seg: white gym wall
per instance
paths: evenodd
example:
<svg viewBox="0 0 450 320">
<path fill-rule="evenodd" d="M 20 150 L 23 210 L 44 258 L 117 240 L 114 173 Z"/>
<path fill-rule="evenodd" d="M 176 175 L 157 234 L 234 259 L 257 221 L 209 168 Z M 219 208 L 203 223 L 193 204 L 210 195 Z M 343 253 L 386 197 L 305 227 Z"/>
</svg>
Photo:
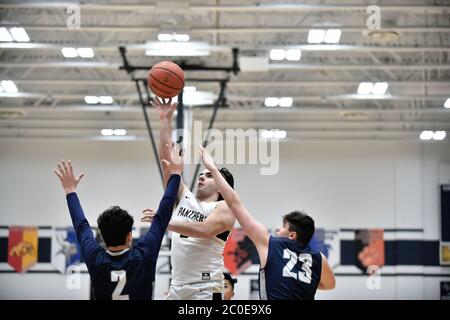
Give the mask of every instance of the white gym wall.
<svg viewBox="0 0 450 320">
<path fill-rule="evenodd" d="M 280 144 L 280 169 L 277 175 L 261 176 L 257 165 L 228 165 L 235 178 L 235 186 L 249 210 L 257 219 L 273 229 L 279 225 L 283 214 L 296 209 L 305 209 L 316 220 L 316 227 L 337 230 L 344 228 L 356 229 L 372 228 L 423 229 L 423 239 L 440 240 L 440 215 L 439 184 L 450 182 L 450 143 L 376 142 L 337 142 L 285 142 Z M 78 193 L 89 222 L 95 226 L 97 215 L 111 205 L 118 205 L 128 210 L 134 217 L 136 226 L 141 226 L 139 220 L 142 209 L 149 206 L 157 207 L 163 191 L 150 143 L 145 141 L 99 141 L 27 139 L 0 139 L 0 225 L 69 226 L 71 223 L 63 192 L 53 171 L 57 160 L 71 159 L 76 171 L 87 173 L 78 188 Z M 337 276 L 337 285 L 334 291 L 317 293 L 319 299 L 440 299 L 439 282 L 445 278 L 438 274 L 448 274 L 449 267 L 434 267 L 426 269 L 415 266 L 431 276 L 381 276 L 381 290 L 369 290 L 366 285 L 367 277 L 360 275 Z M 81 290 L 67 290 L 65 276 L 60 274 L 32 273 L 0 273 L 0 299 L 89 299 L 88 274 L 82 274 Z M 256 279 L 256 275 L 242 275 L 236 285 L 236 299 L 250 299 L 250 279 Z M 156 274 L 155 298 L 162 299 L 168 283 L 168 276 Z M 400 274 L 404 268 L 396 266 Z"/>
</svg>

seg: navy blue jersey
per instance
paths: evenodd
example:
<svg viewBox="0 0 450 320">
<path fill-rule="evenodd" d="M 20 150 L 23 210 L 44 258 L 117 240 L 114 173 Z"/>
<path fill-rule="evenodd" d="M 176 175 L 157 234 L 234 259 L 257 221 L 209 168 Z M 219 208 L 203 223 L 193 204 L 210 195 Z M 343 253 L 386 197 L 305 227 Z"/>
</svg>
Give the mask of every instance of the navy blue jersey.
<svg viewBox="0 0 450 320">
<path fill-rule="evenodd" d="M 156 214 L 154 217 L 149 231 L 134 244 L 132 248 L 117 252 L 110 252 L 100 246 L 96 241 L 90 226 L 85 217 L 76 193 L 67 193 L 67 200 L 73 224 L 81 247 L 81 251 L 89 272 L 92 284 L 94 299 L 153 299 L 153 285 L 155 278 L 156 263 L 162 240 L 171 217 L 180 182 L 180 175 L 171 175 L 167 187 Z"/>
<path fill-rule="evenodd" d="M 260 299 L 265 300 L 313 300 L 320 281 L 322 266 L 322 257 L 320 252 L 312 251 L 309 246 L 300 246 L 297 241 L 282 237 L 277 237 L 269 236 L 269 243 L 266 266 L 260 270 L 259 281 L 260 295 Z"/>
</svg>

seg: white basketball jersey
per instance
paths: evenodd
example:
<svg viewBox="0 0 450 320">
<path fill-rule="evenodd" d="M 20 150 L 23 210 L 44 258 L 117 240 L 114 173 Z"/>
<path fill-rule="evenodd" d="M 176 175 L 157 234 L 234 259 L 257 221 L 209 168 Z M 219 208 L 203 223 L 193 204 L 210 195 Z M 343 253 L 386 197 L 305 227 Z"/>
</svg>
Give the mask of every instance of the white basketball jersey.
<svg viewBox="0 0 450 320">
<path fill-rule="evenodd" d="M 217 237 L 205 239 L 189 237 L 173 232 L 172 235 L 171 256 L 172 270 L 172 284 L 177 285 L 182 285 L 207 281 L 219 281 L 223 279 L 223 250 L 225 245 L 225 241 Z M 185 188 L 172 215 L 172 219 L 177 221 L 200 222 L 204 221 L 215 208 L 218 202 L 200 202 L 191 191 Z"/>
</svg>

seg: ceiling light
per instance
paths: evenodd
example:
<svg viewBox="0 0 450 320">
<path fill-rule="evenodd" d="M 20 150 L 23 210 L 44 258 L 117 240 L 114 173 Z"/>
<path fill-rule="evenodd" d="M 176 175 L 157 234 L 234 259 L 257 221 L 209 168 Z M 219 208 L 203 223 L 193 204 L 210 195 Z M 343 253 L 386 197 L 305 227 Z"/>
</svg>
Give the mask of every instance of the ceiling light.
<svg viewBox="0 0 450 320">
<path fill-rule="evenodd" d="M 444 106 L 445 108 L 450 109 L 450 98 L 447 98 L 447 99 L 444 104 Z"/>
<path fill-rule="evenodd" d="M 79 56 L 83 58 L 93 58 L 94 56 L 94 52 L 92 48 L 78 48 L 77 51 Z"/>
<path fill-rule="evenodd" d="M 326 34 L 325 30 L 319 29 L 313 29 L 309 31 L 308 38 L 308 43 L 321 43 L 324 39 Z"/>
<path fill-rule="evenodd" d="M 282 107 L 291 107 L 293 103 L 293 98 L 291 97 L 283 97 L 279 99 L 279 106 Z"/>
<path fill-rule="evenodd" d="M 279 98 L 275 97 L 268 97 L 266 98 L 265 99 L 265 106 L 268 107 L 274 107 L 278 106 L 279 102 Z"/>
<path fill-rule="evenodd" d="M 373 88 L 373 83 L 369 82 L 361 82 L 359 85 L 357 92 L 359 94 L 363 95 L 367 95 L 371 93 Z"/>
<path fill-rule="evenodd" d="M 301 50 L 299 49 L 290 49 L 286 50 L 286 59 L 290 61 L 299 61 L 301 58 Z"/>
<path fill-rule="evenodd" d="M 2 27 L 0 29 L 0 41 L 5 42 L 9 42 L 13 41 L 13 40 L 10 34 L 6 28 Z"/>
<path fill-rule="evenodd" d="M 76 48 L 69 47 L 65 47 L 60 50 L 65 58 L 74 58 L 78 56 L 78 52 L 77 52 Z"/>
<path fill-rule="evenodd" d="M 420 135 L 420 139 L 423 140 L 430 140 L 432 139 L 434 135 L 433 131 L 425 130 L 427 131 L 422 131 L 422 133 Z"/>
<path fill-rule="evenodd" d="M 274 135 L 273 131 L 269 130 L 262 130 L 261 133 L 261 138 L 266 139 L 270 139 L 274 137 Z"/>
<path fill-rule="evenodd" d="M 5 80 L 1 81 L 1 86 L 3 90 L 7 93 L 17 93 L 18 91 L 18 89 L 14 82 L 10 80 Z"/>
<path fill-rule="evenodd" d="M 126 134 L 126 130 L 124 129 L 115 129 L 114 131 L 114 135 L 119 136 L 125 136 Z"/>
<path fill-rule="evenodd" d="M 102 104 L 112 104 L 113 102 L 113 98 L 110 96 L 102 96 L 98 97 L 98 102 Z"/>
<path fill-rule="evenodd" d="M 270 52 L 270 59 L 273 60 L 279 61 L 285 59 L 286 55 L 286 51 L 283 49 L 271 49 Z"/>
<path fill-rule="evenodd" d="M 326 35 L 324 41 L 327 43 L 339 43 L 340 38 L 341 34 L 341 30 L 337 29 L 330 29 L 326 31 Z"/>
<path fill-rule="evenodd" d="M 102 129 L 101 132 L 102 135 L 105 136 L 110 136 L 114 135 L 114 130 L 110 129 Z"/>
<path fill-rule="evenodd" d="M 445 139 L 446 135 L 446 132 L 444 131 L 436 131 L 435 133 L 434 131 L 433 139 L 436 140 L 441 140 Z"/>
<path fill-rule="evenodd" d="M 372 93 L 376 95 L 381 95 L 385 94 L 388 87 L 388 83 L 386 82 L 376 82 L 373 88 Z"/>
<path fill-rule="evenodd" d="M 173 37 L 175 41 L 185 42 L 190 40 L 190 36 L 187 34 L 175 34 Z"/>
<path fill-rule="evenodd" d="M 100 101 L 99 100 L 97 96 L 85 96 L 85 98 L 84 99 L 87 104 L 96 104 Z"/>
<path fill-rule="evenodd" d="M 286 131 L 282 130 L 262 130 L 260 134 L 262 139 L 282 139 L 286 138 L 287 134 Z"/>
<path fill-rule="evenodd" d="M 30 40 L 30 39 L 24 28 L 20 27 L 15 27 L 10 29 L 10 32 L 12 36 L 16 41 L 21 42 L 29 42 Z"/>
<path fill-rule="evenodd" d="M 157 37 L 159 41 L 172 41 L 173 39 L 173 38 L 172 34 L 166 33 L 159 33 Z"/>
<path fill-rule="evenodd" d="M 286 138 L 287 133 L 285 132 L 287 131 L 281 130 L 278 130 L 274 131 L 274 138 L 278 139 L 282 139 Z"/>
</svg>

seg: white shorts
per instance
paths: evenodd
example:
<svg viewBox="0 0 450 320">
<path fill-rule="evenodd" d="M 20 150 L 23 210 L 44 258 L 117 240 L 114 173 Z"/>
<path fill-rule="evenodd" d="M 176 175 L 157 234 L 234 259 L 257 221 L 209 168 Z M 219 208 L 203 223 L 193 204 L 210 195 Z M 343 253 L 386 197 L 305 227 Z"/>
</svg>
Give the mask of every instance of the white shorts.
<svg viewBox="0 0 450 320">
<path fill-rule="evenodd" d="M 170 284 L 169 293 L 166 298 L 166 300 L 223 300 L 224 285 L 223 281 L 209 281 L 207 282 L 202 282 L 183 285 L 176 285 Z"/>
</svg>

